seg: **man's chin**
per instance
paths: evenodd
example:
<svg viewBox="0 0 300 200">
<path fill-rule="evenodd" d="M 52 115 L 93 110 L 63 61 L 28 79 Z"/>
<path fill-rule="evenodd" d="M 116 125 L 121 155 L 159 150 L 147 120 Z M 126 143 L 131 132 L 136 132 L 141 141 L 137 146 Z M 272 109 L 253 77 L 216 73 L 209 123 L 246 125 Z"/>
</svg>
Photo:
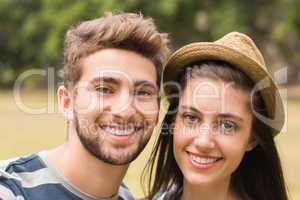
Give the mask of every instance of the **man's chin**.
<svg viewBox="0 0 300 200">
<path fill-rule="evenodd" d="M 114 140 L 112 141 L 107 138 L 105 138 L 101 140 L 94 138 L 95 139 L 88 138 L 83 134 L 78 134 L 80 140 L 84 148 L 93 156 L 99 160 L 112 165 L 126 165 L 135 160 L 142 151 L 148 142 L 149 138 L 145 139 L 137 138 L 137 135 L 135 138 L 133 143 L 133 141 L 129 142 L 125 141 L 117 142 Z"/>
<path fill-rule="evenodd" d="M 129 159 L 123 160 L 111 158 L 110 159 L 102 160 L 104 162 L 108 164 L 112 165 L 121 166 L 128 165 L 135 159 Z"/>
<path fill-rule="evenodd" d="M 100 155 L 96 155 L 97 159 L 98 159 L 106 163 L 113 165 L 127 165 L 131 163 L 131 162 L 135 160 L 140 153 L 140 151 L 136 151 L 136 152 L 126 154 L 122 153 L 120 154 Z"/>
</svg>

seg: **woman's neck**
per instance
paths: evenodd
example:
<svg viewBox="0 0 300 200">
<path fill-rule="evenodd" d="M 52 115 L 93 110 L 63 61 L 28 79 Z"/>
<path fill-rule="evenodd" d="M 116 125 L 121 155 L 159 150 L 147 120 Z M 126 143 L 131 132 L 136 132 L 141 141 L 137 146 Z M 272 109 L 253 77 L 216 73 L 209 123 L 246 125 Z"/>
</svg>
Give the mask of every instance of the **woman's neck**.
<svg viewBox="0 0 300 200">
<path fill-rule="evenodd" d="M 227 179 L 216 183 L 198 185 L 194 185 L 190 183 L 186 180 L 184 180 L 183 188 L 183 192 L 181 198 L 181 200 L 196 200 L 200 199 L 211 200 L 239 200 L 239 199 L 236 194 L 230 190 L 230 178 Z"/>
</svg>

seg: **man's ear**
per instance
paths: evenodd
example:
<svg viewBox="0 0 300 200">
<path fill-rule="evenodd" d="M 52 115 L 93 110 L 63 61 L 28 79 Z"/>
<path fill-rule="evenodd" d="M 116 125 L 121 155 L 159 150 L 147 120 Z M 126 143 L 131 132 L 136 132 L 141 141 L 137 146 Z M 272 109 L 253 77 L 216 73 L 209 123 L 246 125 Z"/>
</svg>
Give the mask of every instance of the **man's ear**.
<svg viewBox="0 0 300 200">
<path fill-rule="evenodd" d="M 73 105 L 72 96 L 69 90 L 64 86 L 59 86 L 59 87 L 57 91 L 58 102 L 59 110 L 64 116 L 67 120 L 72 120 L 73 118 Z"/>
<path fill-rule="evenodd" d="M 250 137 L 252 138 L 250 138 L 248 143 L 247 146 L 246 151 L 248 152 L 254 149 L 258 144 L 258 143 L 257 139 L 253 136 Z"/>
</svg>

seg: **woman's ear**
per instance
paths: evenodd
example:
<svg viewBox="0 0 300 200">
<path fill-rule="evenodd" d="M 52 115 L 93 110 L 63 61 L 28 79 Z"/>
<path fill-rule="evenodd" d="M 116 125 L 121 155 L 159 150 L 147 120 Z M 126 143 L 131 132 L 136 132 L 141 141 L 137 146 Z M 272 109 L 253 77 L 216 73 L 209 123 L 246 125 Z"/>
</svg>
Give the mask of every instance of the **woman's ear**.
<svg viewBox="0 0 300 200">
<path fill-rule="evenodd" d="M 251 136 L 249 140 L 247 145 L 246 150 L 248 152 L 254 149 L 258 144 L 258 140 L 253 136 Z"/>
<path fill-rule="evenodd" d="M 64 86 L 59 86 L 57 93 L 58 101 L 59 110 L 67 120 L 72 120 L 73 118 L 73 106 L 72 97 L 70 93 L 66 87 Z"/>
</svg>

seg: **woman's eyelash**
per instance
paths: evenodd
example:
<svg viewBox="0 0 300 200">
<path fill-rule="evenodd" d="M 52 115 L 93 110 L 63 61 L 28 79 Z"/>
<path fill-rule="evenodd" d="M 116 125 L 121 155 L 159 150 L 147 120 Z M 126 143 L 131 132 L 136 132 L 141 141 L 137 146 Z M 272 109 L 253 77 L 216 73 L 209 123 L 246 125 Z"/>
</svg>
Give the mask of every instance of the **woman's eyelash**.
<svg viewBox="0 0 300 200">
<path fill-rule="evenodd" d="M 218 123 L 219 127 L 220 126 L 219 128 L 226 132 L 232 132 L 237 130 L 238 126 L 236 123 L 230 120 L 220 120 Z"/>
<path fill-rule="evenodd" d="M 183 112 L 182 117 L 185 121 L 186 122 L 191 123 L 195 123 L 199 121 L 198 117 L 190 113 L 184 113 Z"/>
</svg>

